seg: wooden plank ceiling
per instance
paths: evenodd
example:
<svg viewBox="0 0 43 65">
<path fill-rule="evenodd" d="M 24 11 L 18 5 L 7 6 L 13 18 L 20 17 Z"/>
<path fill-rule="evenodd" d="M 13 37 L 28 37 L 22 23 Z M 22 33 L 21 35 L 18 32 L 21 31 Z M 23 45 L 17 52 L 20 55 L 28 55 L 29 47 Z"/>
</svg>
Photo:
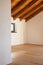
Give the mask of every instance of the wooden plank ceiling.
<svg viewBox="0 0 43 65">
<path fill-rule="evenodd" d="M 43 11 L 43 0 L 11 0 L 11 15 L 13 18 L 14 19 L 18 18 L 23 19 L 25 19 L 27 21 L 37 14 L 41 11 Z"/>
</svg>

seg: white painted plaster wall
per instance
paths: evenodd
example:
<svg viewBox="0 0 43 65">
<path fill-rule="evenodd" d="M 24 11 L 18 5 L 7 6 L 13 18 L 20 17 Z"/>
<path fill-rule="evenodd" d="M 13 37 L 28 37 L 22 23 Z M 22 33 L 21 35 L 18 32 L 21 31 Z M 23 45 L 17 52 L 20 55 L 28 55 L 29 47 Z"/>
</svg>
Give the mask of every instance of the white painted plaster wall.
<svg viewBox="0 0 43 65">
<path fill-rule="evenodd" d="M 27 43 L 34 44 L 42 44 L 43 46 L 43 11 L 41 12 L 37 15 L 28 21 L 27 24 L 28 28 L 27 26 L 28 30 L 28 39 Z"/>
<path fill-rule="evenodd" d="M 20 21 L 18 18 L 15 20 L 14 21 L 11 17 L 11 23 L 15 23 L 15 25 L 16 33 L 11 33 L 11 44 L 13 45 L 24 44 L 24 30 L 25 26 L 24 28 L 25 24 L 25 20 Z"/>
<path fill-rule="evenodd" d="M 41 12 L 31 19 L 29 21 L 25 22 L 25 20 L 20 21 L 19 19 L 14 20 L 16 21 L 12 20 L 12 22 L 15 22 L 16 28 L 16 33 L 11 33 L 12 43 L 12 45 L 25 44 L 23 43 L 36 44 L 43 44 L 43 11 Z"/>
<path fill-rule="evenodd" d="M 11 40 L 10 35 L 11 37 L 10 30 L 10 25 L 11 21 L 10 12 L 10 0 L 0 0 L 0 65 L 5 65 L 10 63 L 11 61 L 11 54 L 10 49 L 11 51 L 10 46 L 11 44 Z"/>
</svg>

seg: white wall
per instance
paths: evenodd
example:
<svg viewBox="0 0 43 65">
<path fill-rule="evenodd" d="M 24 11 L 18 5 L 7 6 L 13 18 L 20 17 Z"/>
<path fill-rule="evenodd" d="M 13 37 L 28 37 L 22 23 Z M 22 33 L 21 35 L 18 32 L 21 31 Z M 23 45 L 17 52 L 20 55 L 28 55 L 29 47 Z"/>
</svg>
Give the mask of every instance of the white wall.
<svg viewBox="0 0 43 65">
<path fill-rule="evenodd" d="M 11 38 L 12 40 L 11 41 L 12 45 L 25 44 L 23 43 L 36 44 L 43 44 L 43 14 L 42 16 L 43 12 L 43 11 L 41 12 L 31 19 L 29 21 L 25 22 L 25 20 L 20 21 L 19 19 L 14 20 L 16 21 L 12 20 L 11 22 L 15 22 L 16 28 L 16 33 L 11 33 Z"/>
<path fill-rule="evenodd" d="M 5 65 L 10 63 L 11 62 L 11 58 L 10 55 L 11 57 L 10 53 L 11 55 L 10 48 L 10 42 L 11 44 L 10 40 L 11 42 L 10 35 L 11 37 L 10 32 L 10 20 L 11 22 L 10 17 L 10 0 L 0 0 L 0 65 Z"/>
<path fill-rule="evenodd" d="M 28 32 L 28 39 L 27 43 L 28 43 L 32 44 L 30 43 L 35 44 L 43 44 L 43 11 L 41 12 L 37 15 L 28 21 L 27 24 L 28 28 L 27 26 L 28 30 L 27 34 Z"/>
<path fill-rule="evenodd" d="M 11 23 L 15 23 L 16 33 L 11 33 L 11 45 L 13 45 L 24 44 L 24 32 L 25 24 L 25 20 L 20 21 L 18 18 L 15 20 L 14 21 L 11 17 Z"/>
</svg>

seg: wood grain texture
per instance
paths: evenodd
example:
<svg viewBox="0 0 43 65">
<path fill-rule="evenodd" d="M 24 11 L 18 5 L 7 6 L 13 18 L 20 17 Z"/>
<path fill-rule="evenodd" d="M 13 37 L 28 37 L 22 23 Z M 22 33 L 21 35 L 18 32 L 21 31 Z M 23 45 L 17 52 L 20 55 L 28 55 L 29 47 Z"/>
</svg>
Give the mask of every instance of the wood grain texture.
<svg viewBox="0 0 43 65">
<path fill-rule="evenodd" d="M 36 45 L 28 44 L 24 44 L 22 45 L 12 46 L 12 55 L 13 53 L 12 64 L 10 65 L 43 65 L 43 44 L 42 46 L 40 45 Z"/>
<path fill-rule="evenodd" d="M 25 19 L 30 18 L 30 16 L 28 16 L 29 14 L 30 12 L 32 16 L 33 15 L 34 11 L 33 11 L 35 7 L 36 13 L 37 11 L 36 5 L 37 6 L 39 10 L 39 6 L 38 5 L 42 6 L 43 4 L 43 0 L 12 0 L 11 3 L 11 15 L 14 19 L 18 18 Z M 33 13 L 31 13 L 32 11 Z M 28 14 L 27 16 L 27 12 Z M 31 5 L 31 3 L 32 3 L 32 4 Z M 41 3 L 41 4 L 40 5 L 40 3 Z M 18 5 L 17 6 L 17 4 L 18 4 Z M 24 16 L 25 16 L 25 17 L 24 18 Z"/>
<path fill-rule="evenodd" d="M 17 5 L 20 1 L 21 0 L 14 0 L 11 4 L 11 9 Z"/>
<path fill-rule="evenodd" d="M 31 7 L 27 8 L 23 13 L 18 16 L 19 17 L 21 17 L 26 13 L 36 6 L 42 1 L 40 0 L 41 1 L 38 0 L 38 1 L 34 3 Z"/>
<path fill-rule="evenodd" d="M 26 21 L 26 22 L 37 15 L 38 14 L 43 11 L 43 7 L 39 9 L 35 12 L 25 19 Z"/>
<path fill-rule="evenodd" d="M 19 8 L 14 11 L 13 10 L 12 16 L 16 14 L 25 7 L 33 0 L 27 0 L 20 6 L 19 7 Z"/>
<path fill-rule="evenodd" d="M 28 14 L 28 12 L 26 16 L 25 16 L 21 18 L 24 19 L 28 17 L 32 14 L 36 12 L 38 10 L 43 7 L 43 5 L 40 6 L 33 10 Z"/>
</svg>

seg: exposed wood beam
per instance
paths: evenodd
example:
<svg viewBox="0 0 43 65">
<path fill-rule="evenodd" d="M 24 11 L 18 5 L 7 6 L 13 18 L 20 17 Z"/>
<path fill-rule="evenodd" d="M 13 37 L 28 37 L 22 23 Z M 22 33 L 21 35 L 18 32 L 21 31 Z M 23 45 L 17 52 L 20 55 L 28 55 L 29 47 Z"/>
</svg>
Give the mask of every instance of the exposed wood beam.
<svg viewBox="0 0 43 65">
<path fill-rule="evenodd" d="M 19 6 L 18 10 L 17 8 L 13 13 L 12 11 L 12 16 L 15 15 L 21 10 L 29 4 L 32 0 L 26 0 L 25 3 L 24 3 L 20 6 Z"/>
<path fill-rule="evenodd" d="M 18 18 L 18 15 L 22 14 L 23 10 L 24 11 L 35 3 L 37 0 L 32 1 L 34 0 L 32 0 L 29 4 L 20 11 L 14 16 L 13 15 L 14 19 Z"/>
<path fill-rule="evenodd" d="M 11 4 L 11 9 L 17 5 L 21 0 L 14 0 Z"/>
<path fill-rule="evenodd" d="M 13 13 L 14 11 L 19 8 L 26 0 L 20 0 L 20 2 L 16 6 L 11 9 L 11 13 Z M 12 14 L 11 15 L 12 15 Z"/>
<path fill-rule="evenodd" d="M 29 15 L 26 16 L 28 17 L 24 19 L 27 21 L 37 14 L 41 11 L 43 11 L 43 5 L 39 6 L 36 10 L 32 11 Z"/>
<path fill-rule="evenodd" d="M 23 16 L 32 9 L 42 2 L 42 0 L 39 0 L 36 2 L 24 11 L 19 15 L 18 14 L 18 18 L 22 17 Z"/>
<path fill-rule="evenodd" d="M 43 5 L 39 5 L 38 7 L 37 5 L 37 8 L 28 13 L 23 17 L 21 18 L 24 19 L 28 17 L 39 9 L 43 6 Z"/>
</svg>

